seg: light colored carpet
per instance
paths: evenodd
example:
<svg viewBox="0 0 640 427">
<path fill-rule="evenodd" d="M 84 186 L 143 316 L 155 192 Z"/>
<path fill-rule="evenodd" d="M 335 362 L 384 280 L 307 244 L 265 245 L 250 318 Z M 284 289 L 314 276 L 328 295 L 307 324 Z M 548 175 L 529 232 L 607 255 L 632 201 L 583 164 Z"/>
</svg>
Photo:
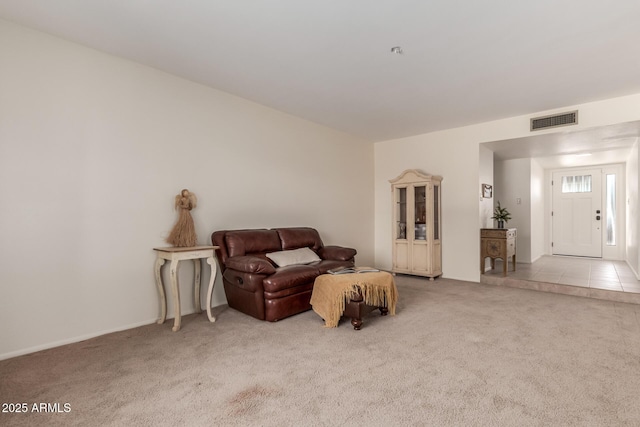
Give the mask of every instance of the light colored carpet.
<svg viewBox="0 0 640 427">
<path fill-rule="evenodd" d="M 275 323 L 261 322 L 226 307 L 217 307 L 218 322 L 210 325 L 205 314 L 184 316 L 182 330 L 173 334 L 170 323 L 150 325 L 0 362 L 0 403 L 70 403 L 70 413 L 0 414 L 0 425 L 95 426 L 299 426 L 398 426 L 451 425 L 516 426 L 636 426 L 640 425 L 640 306 L 443 279 L 432 281 L 400 275 L 396 280 L 400 296 L 396 316 L 381 317 L 377 311 L 365 318 L 362 331 L 354 331 L 347 319 L 338 328 L 326 329 L 313 310 Z"/>
</svg>

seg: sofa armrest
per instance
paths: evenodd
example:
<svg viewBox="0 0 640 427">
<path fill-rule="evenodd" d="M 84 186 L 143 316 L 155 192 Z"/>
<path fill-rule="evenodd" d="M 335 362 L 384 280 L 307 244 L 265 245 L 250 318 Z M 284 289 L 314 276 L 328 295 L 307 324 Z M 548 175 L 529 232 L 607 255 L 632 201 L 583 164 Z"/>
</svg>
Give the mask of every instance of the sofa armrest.
<svg viewBox="0 0 640 427">
<path fill-rule="evenodd" d="M 275 273 L 276 271 L 275 267 L 267 260 L 256 256 L 238 256 L 226 258 L 225 267 L 242 272 L 249 273 L 265 274 L 267 275 Z"/>
<path fill-rule="evenodd" d="M 324 260 L 332 260 L 349 261 L 353 259 L 357 253 L 356 249 L 337 246 L 323 246 L 318 252 L 319 256 Z"/>
</svg>

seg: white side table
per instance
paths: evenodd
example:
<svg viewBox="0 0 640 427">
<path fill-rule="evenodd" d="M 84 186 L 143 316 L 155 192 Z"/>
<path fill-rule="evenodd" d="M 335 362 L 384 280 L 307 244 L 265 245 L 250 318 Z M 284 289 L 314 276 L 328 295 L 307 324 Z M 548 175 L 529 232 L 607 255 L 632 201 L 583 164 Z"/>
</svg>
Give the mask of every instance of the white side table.
<svg viewBox="0 0 640 427">
<path fill-rule="evenodd" d="M 172 329 L 174 332 L 179 330 L 181 326 L 181 320 L 180 299 L 178 281 L 178 273 L 179 261 L 186 260 L 193 260 L 195 269 L 195 278 L 194 301 L 197 314 L 202 312 L 200 298 L 200 278 L 201 268 L 200 259 L 205 259 L 210 266 L 211 272 L 207 295 L 207 314 L 210 322 L 215 322 L 215 318 L 211 312 L 211 302 L 215 279 L 217 272 L 217 267 L 215 251 L 219 246 L 197 246 L 195 247 L 170 247 L 154 248 L 157 254 L 157 258 L 155 264 L 155 272 L 156 284 L 160 295 L 161 309 L 161 316 L 157 323 L 162 324 L 166 319 L 167 307 L 165 291 L 162 279 L 161 268 L 167 260 L 171 261 L 170 266 L 170 274 L 172 291 L 174 302 L 174 325 Z"/>
</svg>

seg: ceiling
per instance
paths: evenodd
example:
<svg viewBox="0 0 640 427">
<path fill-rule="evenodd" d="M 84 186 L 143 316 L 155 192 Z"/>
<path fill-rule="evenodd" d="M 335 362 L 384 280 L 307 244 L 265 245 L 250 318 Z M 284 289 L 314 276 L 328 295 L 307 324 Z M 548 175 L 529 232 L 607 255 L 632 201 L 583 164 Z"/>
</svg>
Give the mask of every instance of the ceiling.
<svg viewBox="0 0 640 427">
<path fill-rule="evenodd" d="M 570 127 L 557 128 L 558 132 L 519 138 L 483 143 L 482 145 L 494 152 L 494 158 L 501 160 L 528 158 L 535 158 L 542 167 L 547 169 L 621 163 L 625 163 L 633 146 L 637 141 L 640 134 L 640 121 L 612 125 L 572 131 Z"/>
<path fill-rule="evenodd" d="M 603 1 L 599 0 L 541 0 L 526 3 L 509 0 L 460 1 L 442 0 L 180 0 L 0 0 L 0 17 L 115 55 L 121 56 L 303 118 L 376 142 L 636 93 L 640 93 L 640 60 L 636 50 L 640 39 L 640 1 L 634 0 Z M 403 48 L 403 55 L 390 52 L 395 45 Z"/>
</svg>

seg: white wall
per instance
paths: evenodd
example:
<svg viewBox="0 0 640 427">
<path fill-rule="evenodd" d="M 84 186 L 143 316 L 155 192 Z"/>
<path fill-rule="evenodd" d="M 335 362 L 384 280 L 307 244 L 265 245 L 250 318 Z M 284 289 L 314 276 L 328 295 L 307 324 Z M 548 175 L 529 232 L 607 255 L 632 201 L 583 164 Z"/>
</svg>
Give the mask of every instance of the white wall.
<svg viewBox="0 0 640 427">
<path fill-rule="evenodd" d="M 580 124 L 575 126 L 573 130 L 633 121 L 640 119 L 640 94 L 528 114 L 506 119 L 399 139 L 375 143 L 375 247 L 376 265 L 385 268 L 391 268 L 391 203 L 388 179 L 395 177 L 404 169 L 415 168 L 445 177 L 442 184 L 443 276 L 462 280 L 479 281 L 478 183 L 479 167 L 478 145 L 485 142 L 529 136 L 529 117 L 576 109 L 580 110 Z"/>
<path fill-rule="evenodd" d="M 155 322 L 160 310 L 153 276 L 154 248 L 162 245 L 177 216 L 173 209 L 173 197 L 186 187 L 199 197 L 199 206 L 193 211 L 199 244 L 209 244 L 213 230 L 249 227 L 316 226 L 326 243 L 357 247 L 359 264 L 374 264 L 373 215 L 374 205 L 373 146 L 353 137 L 170 75 L 0 20 L 0 193 L 2 197 L 0 229 L 0 359 L 120 329 Z M 183 313 L 192 312 L 191 266 L 182 268 Z M 224 293 L 218 276 L 213 306 L 225 303 Z M 208 271 L 203 272 L 203 286 L 208 282 Z"/>
<path fill-rule="evenodd" d="M 640 174 L 638 173 L 639 155 L 638 141 L 636 141 L 627 160 L 626 167 L 626 258 L 627 262 L 639 278 L 640 268 L 640 253 L 639 246 L 640 230 L 638 221 L 639 215 L 640 200 L 638 194 Z"/>
<path fill-rule="evenodd" d="M 524 159 L 502 160 L 496 160 L 494 164 L 494 178 L 495 182 L 494 193 L 494 207 L 498 202 L 511 213 L 512 219 L 504 226 L 517 229 L 517 262 L 531 263 L 531 159 L 525 157 Z"/>
<path fill-rule="evenodd" d="M 545 179 L 544 169 L 535 159 L 531 159 L 530 170 L 531 168 L 530 191 L 530 205 L 531 231 L 530 235 L 531 243 L 531 262 L 534 262 L 545 254 L 545 222 L 549 219 L 549 215 L 546 214 L 544 185 Z"/>
<path fill-rule="evenodd" d="M 485 147 L 481 146 L 479 148 L 479 180 L 478 184 L 479 204 L 479 224 L 480 228 L 493 228 L 493 221 L 491 218 L 493 215 L 493 204 L 494 198 L 484 198 L 481 190 L 483 184 L 494 185 L 494 157 L 493 152 Z"/>
</svg>

